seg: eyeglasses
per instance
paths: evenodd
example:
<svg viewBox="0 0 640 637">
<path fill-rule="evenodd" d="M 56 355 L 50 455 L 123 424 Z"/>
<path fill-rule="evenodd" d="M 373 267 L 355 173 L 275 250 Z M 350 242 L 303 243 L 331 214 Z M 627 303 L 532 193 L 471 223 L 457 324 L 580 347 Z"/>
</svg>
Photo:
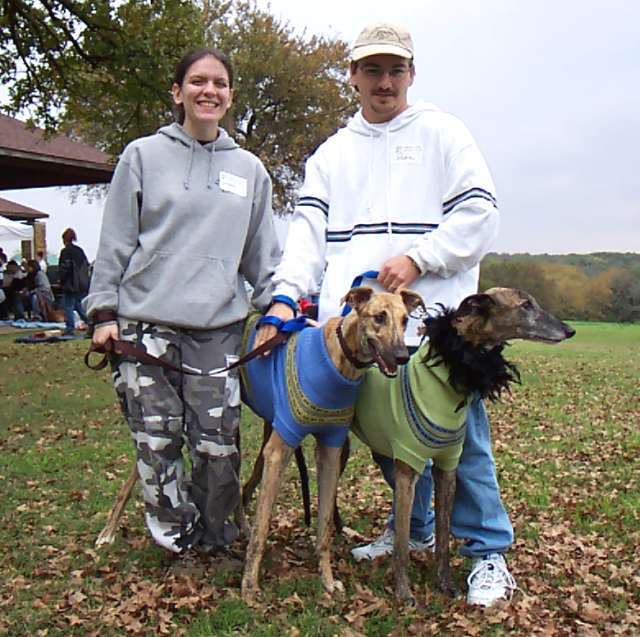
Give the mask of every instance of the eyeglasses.
<svg viewBox="0 0 640 637">
<path fill-rule="evenodd" d="M 389 70 L 374 66 L 363 66 L 362 71 L 364 75 L 373 79 L 381 79 L 387 74 L 392 79 L 401 79 L 411 72 L 411 67 L 395 67 Z"/>
</svg>

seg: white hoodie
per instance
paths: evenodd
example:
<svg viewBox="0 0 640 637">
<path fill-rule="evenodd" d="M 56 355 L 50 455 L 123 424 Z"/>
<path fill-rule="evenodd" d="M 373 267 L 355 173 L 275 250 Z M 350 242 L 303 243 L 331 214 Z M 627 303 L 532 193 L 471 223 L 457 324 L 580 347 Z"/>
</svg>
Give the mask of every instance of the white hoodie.
<svg viewBox="0 0 640 637">
<path fill-rule="evenodd" d="M 406 253 L 415 261 L 423 274 L 412 285 L 430 308 L 439 303 L 455 308 L 465 296 L 477 292 L 480 260 L 490 248 L 497 234 L 498 222 L 494 185 L 484 160 L 468 130 L 458 119 L 428 104 L 418 102 L 384 125 L 367 123 L 360 110 L 346 126 L 324 142 L 307 162 L 304 182 L 289 229 L 283 257 L 274 275 L 275 293 L 297 299 L 318 288 L 322 280 L 319 307 L 320 322 L 339 312 L 341 301 L 357 275 L 368 270 L 378 270 L 388 258 Z M 414 346 L 419 342 L 416 332 L 417 322 L 412 322 L 407 329 L 407 343 Z"/>
</svg>

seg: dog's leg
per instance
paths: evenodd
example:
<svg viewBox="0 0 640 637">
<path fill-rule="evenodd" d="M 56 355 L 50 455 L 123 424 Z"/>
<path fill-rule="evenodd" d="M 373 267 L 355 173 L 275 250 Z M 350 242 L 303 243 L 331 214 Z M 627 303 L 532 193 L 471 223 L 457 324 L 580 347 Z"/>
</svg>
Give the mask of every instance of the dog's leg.
<svg viewBox="0 0 640 637">
<path fill-rule="evenodd" d="M 404 603 L 415 604 L 415 599 L 412 595 L 407 571 L 409 563 L 410 520 L 414 497 L 415 487 L 418 477 L 417 473 L 410 467 L 400 460 L 394 460 L 395 482 L 394 496 L 395 506 L 395 532 L 393 562 L 393 570 L 395 582 L 395 595 L 397 600 Z"/>
<path fill-rule="evenodd" d="M 95 544 L 96 548 L 106 544 L 113 544 L 117 528 L 122 514 L 138 478 L 138 473 L 136 464 L 134 460 L 132 470 L 128 478 L 122 486 L 107 520 L 106 524 L 96 540 Z"/>
<path fill-rule="evenodd" d="M 272 509 L 277 493 L 283 472 L 294 450 L 287 445 L 277 432 L 273 431 L 264 449 L 264 469 L 261 487 L 257 505 L 254 523 L 245 559 L 245 565 L 242 583 L 242 598 L 248 603 L 252 603 L 259 590 L 258 578 L 261 561 L 264 553 Z"/>
<path fill-rule="evenodd" d="M 444 471 L 434 466 L 432 472 L 434 484 L 435 497 L 436 531 L 435 529 L 436 540 L 435 555 L 437 567 L 437 575 L 439 588 L 444 594 L 453 597 L 456 593 L 451 580 L 450 563 L 450 532 L 451 516 L 456 486 L 456 471 Z"/>
<path fill-rule="evenodd" d="M 344 591 L 343 583 L 334 579 L 331 564 L 331 544 L 333 527 L 333 514 L 340 468 L 340 460 L 341 448 L 318 445 L 316 449 L 316 461 L 318 480 L 318 527 L 316 548 L 319 560 L 319 570 L 322 584 L 326 591 L 331 593 Z"/>
<path fill-rule="evenodd" d="M 339 476 L 341 477 L 346 467 L 350 454 L 350 439 L 347 437 L 341 450 L 340 459 L 340 465 Z M 336 533 L 340 533 L 345 525 L 340 514 L 337 501 L 337 491 L 336 493 L 336 499 L 334 505 L 333 519 Z"/>
<path fill-rule="evenodd" d="M 247 521 L 245 513 L 244 505 L 241 492 L 239 500 L 234 512 L 234 520 L 236 525 L 239 529 L 242 536 L 248 538 L 250 534 L 250 528 Z M 239 426 L 236 433 L 236 445 L 241 463 L 242 460 L 241 430 Z"/>
<path fill-rule="evenodd" d="M 246 508 L 250 502 L 254 492 L 260 482 L 262 476 L 264 463 L 263 456 L 264 449 L 271 435 L 273 429 L 271 423 L 265 420 L 263 422 L 263 436 L 261 448 L 256 460 L 250 477 L 243 487 L 242 492 L 242 505 Z"/>
</svg>

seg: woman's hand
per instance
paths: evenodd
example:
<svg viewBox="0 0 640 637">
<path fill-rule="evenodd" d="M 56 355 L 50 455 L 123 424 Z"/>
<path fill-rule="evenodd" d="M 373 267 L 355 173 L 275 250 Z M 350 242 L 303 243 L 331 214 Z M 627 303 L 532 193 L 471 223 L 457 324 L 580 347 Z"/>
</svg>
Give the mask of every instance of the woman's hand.
<svg viewBox="0 0 640 637">
<path fill-rule="evenodd" d="M 118 325 L 114 323 L 110 323 L 108 324 L 95 326 L 93 334 L 92 341 L 96 346 L 104 346 L 109 339 L 118 340 L 119 334 Z"/>
</svg>

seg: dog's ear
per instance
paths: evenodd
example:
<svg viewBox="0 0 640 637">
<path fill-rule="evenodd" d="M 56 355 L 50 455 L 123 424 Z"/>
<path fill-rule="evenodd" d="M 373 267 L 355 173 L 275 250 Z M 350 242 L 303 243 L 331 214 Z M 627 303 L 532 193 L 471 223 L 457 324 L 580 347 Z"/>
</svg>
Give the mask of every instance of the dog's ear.
<svg viewBox="0 0 640 637">
<path fill-rule="evenodd" d="M 374 291 L 371 287 L 355 287 L 350 290 L 340 302 L 347 304 L 357 311 L 363 304 L 369 301 L 374 292 Z"/>
<path fill-rule="evenodd" d="M 417 308 L 421 308 L 426 314 L 426 308 L 422 298 L 419 294 L 411 290 L 405 289 L 404 288 L 398 291 L 408 312 L 410 313 Z"/>
<path fill-rule="evenodd" d="M 492 308 L 496 303 L 492 296 L 482 293 L 467 296 L 461 303 L 455 313 L 457 319 L 459 318 L 473 314 L 487 318 L 489 315 Z"/>
</svg>

